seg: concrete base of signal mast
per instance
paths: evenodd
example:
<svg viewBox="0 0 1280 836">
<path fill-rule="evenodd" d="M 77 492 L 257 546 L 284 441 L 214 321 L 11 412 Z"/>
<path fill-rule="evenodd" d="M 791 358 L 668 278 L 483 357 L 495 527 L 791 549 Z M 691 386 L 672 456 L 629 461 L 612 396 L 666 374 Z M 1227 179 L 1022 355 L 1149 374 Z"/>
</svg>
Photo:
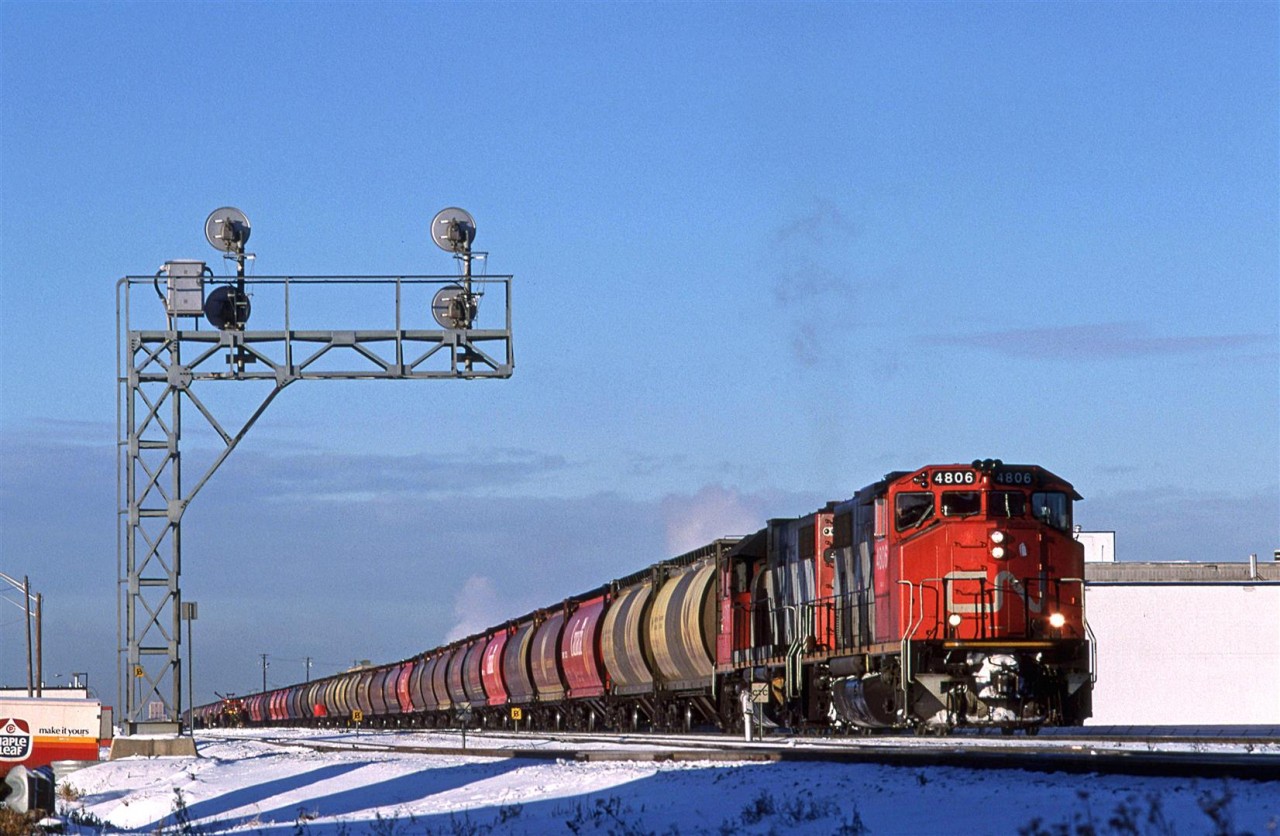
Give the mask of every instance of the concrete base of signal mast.
<svg viewBox="0 0 1280 836">
<path fill-rule="evenodd" d="M 109 760 L 115 760 L 128 757 L 199 757 L 192 736 L 183 736 L 177 724 L 148 723 L 138 724 L 129 734 L 113 738 L 111 746 Z"/>
</svg>

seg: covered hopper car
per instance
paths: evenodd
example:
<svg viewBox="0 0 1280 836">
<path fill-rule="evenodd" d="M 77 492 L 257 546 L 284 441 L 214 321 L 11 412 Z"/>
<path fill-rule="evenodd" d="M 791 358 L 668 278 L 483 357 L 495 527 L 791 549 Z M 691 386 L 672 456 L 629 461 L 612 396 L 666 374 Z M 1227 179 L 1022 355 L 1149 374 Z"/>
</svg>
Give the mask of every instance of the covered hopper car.
<svg viewBox="0 0 1280 836">
<path fill-rule="evenodd" d="M 1080 498 L 1070 484 L 1041 467 L 985 460 L 892 473 L 845 499 L 798 518 L 772 519 L 750 536 L 726 538 L 442 647 L 381 667 L 366 668 L 243 698 L 235 717 L 250 725 L 361 723 L 382 726 L 617 729 L 741 728 L 740 697 L 751 686 L 773 722 L 797 730 L 947 729 L 964 725 L 1036 732 L 1042 725 L 1078 725 L 1091 714 L 1092 646 L 1085 619 L 1082 546 L 1073 539 L 1072 506 Z M 230 712 L 220 703 L 193 709 L 196 726 L 225 724 Z"/>
</svg>

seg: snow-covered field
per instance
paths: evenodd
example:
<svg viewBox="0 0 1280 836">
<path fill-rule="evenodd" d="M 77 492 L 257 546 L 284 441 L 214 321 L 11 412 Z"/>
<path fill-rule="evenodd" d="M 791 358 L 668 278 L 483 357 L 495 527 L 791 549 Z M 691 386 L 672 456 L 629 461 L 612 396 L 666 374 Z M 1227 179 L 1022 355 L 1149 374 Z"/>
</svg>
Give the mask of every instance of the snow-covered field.
<svg viewBox="0 0 1280 836">
<path fill-rule="evenodd" d="M 874 834 L 1089 833 L 1272 833 L 1280 826 L 1280 782 L 1160 779 L 804 763 L 751 764 L 616 762 L 599 763 L 351 751 L 319 753 L 305 748 L 267 744 L 259 731 L 198 738 L 200 758 L 128 759 L 98 764 L 66 776 L 60 785 L 60 808 L 73 816 L 69 832 L 91 832 L 93 823 L 131 832 L 306 834 L 533 834 L 870 833 Z M 401 733 L 360 739 L 433 746 L 443 741 L 421 733 Z M 493 742 L 471 738 L 468 745 L 489 746 Z"/>
</svg>

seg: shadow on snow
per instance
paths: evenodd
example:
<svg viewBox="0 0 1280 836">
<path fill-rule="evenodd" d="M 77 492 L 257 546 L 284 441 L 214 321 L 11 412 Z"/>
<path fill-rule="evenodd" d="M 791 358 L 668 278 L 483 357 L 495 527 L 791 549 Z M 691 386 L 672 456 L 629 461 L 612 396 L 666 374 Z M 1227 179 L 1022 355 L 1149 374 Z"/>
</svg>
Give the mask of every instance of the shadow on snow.
<svg viewBox="0 0 1280 836">
<path fill-rule="evenodd" d="M 350 820 L 373 820 L 375 810 L 400 807 L 514 771 L 525 763 L 514 758 L 441 767 L 428 767 L 401 776 L 291 803 L 224 818 L 227 813 L 348 772 L 366 766 L 369 761 L 336 765 L 230 793 L 186 807 L 186 820 L 203 832 L 215 832 L 250 825 L 253 833 L 296 833 L 298 822 L 317 817 Z M 182 822 L 172 815 L 144 830 L 152 831 L 161 825 L 181 828 Z M 326 822 L 306 829 L 312 833 L 332 832 Z"/>
</svg>

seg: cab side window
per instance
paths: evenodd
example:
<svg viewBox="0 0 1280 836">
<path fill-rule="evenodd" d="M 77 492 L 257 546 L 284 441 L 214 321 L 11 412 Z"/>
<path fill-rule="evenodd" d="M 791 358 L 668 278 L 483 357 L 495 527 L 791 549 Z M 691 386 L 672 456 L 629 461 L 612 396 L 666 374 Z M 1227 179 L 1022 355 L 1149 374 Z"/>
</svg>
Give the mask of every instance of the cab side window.
<svg viewBox="0 0 1280 836">
<path fill-rule="evenodd" d="M 896 530 L 901 531 L 919 526 L 934 514 L 934 494 L 926 492 L 899 493 L 895 500 L 894 516 Z"/>
</svg>

